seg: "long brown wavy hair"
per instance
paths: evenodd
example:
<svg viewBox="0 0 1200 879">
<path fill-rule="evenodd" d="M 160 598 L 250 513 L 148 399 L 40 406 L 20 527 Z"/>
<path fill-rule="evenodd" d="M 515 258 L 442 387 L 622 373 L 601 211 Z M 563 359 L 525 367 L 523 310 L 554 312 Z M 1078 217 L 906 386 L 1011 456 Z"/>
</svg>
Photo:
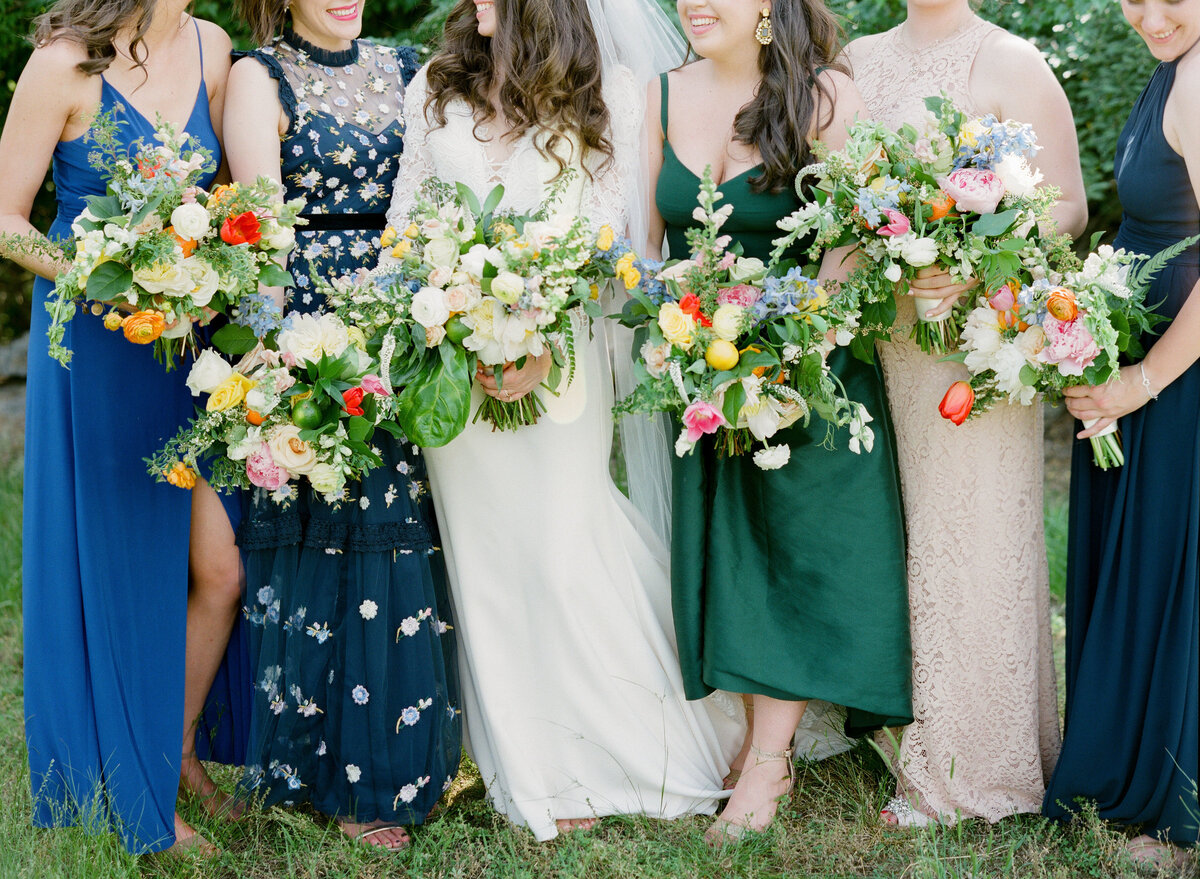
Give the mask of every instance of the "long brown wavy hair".
<svg viewBox="0 0 1200 879">
<path fill-rule="evenodd" d="M 439 127 L 446 124 L 446 106 L 455 99 L 464 100 L 473 112 L 476 129 L 500 115 L 512 126 L 509 137 L 516 139 L 532 129 L 538 151 L 565 171 L 568 162 L 563 158 L 564 135 L 576 138 L 585 155 L 595 152 L 604 157 L 601 168 L 612 161 L 613 147 L 609 138 L 610 114 L 603 100 L 601 86 L 602 59 L 585 0 L 495 0 L 496 32 L 492 39 L 479 35 L 473 0 L 460 0 L 447 17 L 441 47 L 427 67 L 429 90 L 425 111 Z"/>
<path fill-rule="evenodd" d="M 778 192 L 791 186 L 798 171 L 811 161 L 812 155 L 808 140 L 815 119 L 817 129 L 823 128 L 833 119 L 834 97 L 819 77 L 819 68 L 832 69 L 849 74 L 848 69 L 840 59 L 841 31 L 837 20 L 821 0 L 773 0 L 769 9 L 774 41 L 760 50 L 758 61 L 761 81 L 754 98 L 739 111 L 734 122 L 734 140 L 757 148 L 764 166 L 763 173 L 751 178 L 752 190 Z"/>
<path fill-rule="evenodd" d="M 280 33 L 288 19 L 288 4 L 281 0 L 237 0 L 235 6 L 241 18 L 249 25 L 255 45 L 264 46 Z"/>
<path fill-rule="evenodd" d="M 32 41 L 39 48 L 56 39 L 64 38 L 82 45 L 87 51 L 88 59 L 76 65 L 79 71 L 88 75 L 100 74 L 109 67 L 117 55 L 115 40 L 119 32 L 132 25 L 134 34 L 129 47 L 130 55 L 136 67 L 143 67 L 147 54 L 144 44 L 144 37 L 150 26 L 157 0 L 58 0 L 49 10 L 34 19 Z"/>
</svg>

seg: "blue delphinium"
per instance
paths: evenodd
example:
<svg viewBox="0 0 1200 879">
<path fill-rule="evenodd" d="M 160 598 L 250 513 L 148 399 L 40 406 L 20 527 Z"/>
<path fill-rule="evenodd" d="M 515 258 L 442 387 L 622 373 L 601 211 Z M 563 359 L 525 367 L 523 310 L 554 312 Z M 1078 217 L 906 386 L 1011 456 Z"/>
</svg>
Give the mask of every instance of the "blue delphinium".
<svg viewBox="0 0 1200 879">
<path fill-rule="evenodd" d="M 242 298 L 232 312 L 232 319 L 236 324 L 250 328 L 257 337 L 261 338 L 273 331 L 281 328 L 283 321 L 282 310 L 267 293 L 255 292 Z"/>
<path fill-rule="evenodd" d="M 751 307 L 756 320 L 760 322 L 777 315 L 783 316 L 800 313 L 805 303 L 820 296 L 819 283 L 805 275 L 800 267 L 793 267 L 783 276 L 766 278 L 763 284 L 763 296 Z"/>
</svg>

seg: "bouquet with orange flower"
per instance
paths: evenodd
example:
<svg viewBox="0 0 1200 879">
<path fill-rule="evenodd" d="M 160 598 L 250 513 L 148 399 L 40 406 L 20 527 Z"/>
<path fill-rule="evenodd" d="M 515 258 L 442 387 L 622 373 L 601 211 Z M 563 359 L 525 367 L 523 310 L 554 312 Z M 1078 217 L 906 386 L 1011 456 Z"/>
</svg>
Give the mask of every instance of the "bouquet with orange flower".
<svg viewBox="0 0 1200 879">
<path fill-rule="evenodd" d="M 87 136 L 97 145 L 88 160 L 108 180 L 106 196 L 87 198 L 87 206 L 72 225 L 73 238 L 66 244 L 71 269 L 57 278 L 55 293 L 46 306 L 53 317 L 48 332 L 51 356 L 67 366 L 72 354 L 63 343 L 65 327 L 81 303 L 134 344 L 154 344 L 156 356 L 170 369 L 190 342 L 193 324 L 203 322 L 216 313 L 226 313 L 235 319 L 257 317 L 267 304 L 258 293 L 259 284 L 274 286 L 290 284 L 292 278 L 282 265 L 295 240 L 293 228 L 304 201 L 282 202 L 279 184 L 264 177 L 252 185 L 217 186 L 210 194 L 195 184 L 212 162 L 211 156 L 188 136 L 161 122 L 156 126 L 155 143 L 136 142 L 128 152 L 115 138 L 116 124 L 108 115 L 97 121 Z"/>
<path fill-rule="evenodd" d="M 788 444 L 770 444 L 776 433 L 816 413 L 832 426 L 848 426 L 851 451 L 871 450 L 874 438 L 868 411 L 861 404 L 848 400 L 838 379 L 826 365 L 825 355 L 833 346 L 826 336 L 833 329 L 825 288 L 790 262 L 765 263 L 729 250 L 730 238 L 719 231 L 732 213 L 732 206 L 714 207 L 720 195 L 706 167 L 694 216 L 703 226 L 686 231 L 691 257 L 655 267 L 643 262 L 620 321 L 636 329 L 641 345 L 635 363 L 636 388 L 613 408 L 617 415 L 669 413 L 683 424 L 674 449 L 679 457 L 690 453 L 704 435 L 715 434 L 719 454 L 730 456 L 748 453 L 758 444 L 752 459 L 762 470 L 777 469 L 789 462 Z"/>
<path fill-rule="evenodd" d="M 199 459 L 211 461 L 210 485 L 219 490 L 256 487 L 267 489 L 278 503 L 286 503 L 295 496 L 295 483 L 303 477 L 332 504 L 341 500 L 346 482 L 381 464 L 378 450 L 370 445 L 377 426 L 399 435 L 393 422 L 395 399 L 380 378 L 378 361 L 367 353 L 363 335 L 332 314 L 288 316 L 281 330 L 245 353 L 235 365 L 211 349 L 203 350 L 190 369 L 187 384 L 195 396 L 206 395 L 205 406 L 188 425 L 147 463 L 150 474 L 180 487 L 192 488 Z"/>
<path fill-rule="evenodd" d="M 1159 320 L 1144 299 L 1149 282 L 1168 260 L 1196 241 L 1195 237 L 1172 246 L 1148 260 L 1104 245 L 1065 272 L 1050 272 L 1029 283 L 1010 282 L 979 296 L 966 318 L 961 350 L 948 358 L 964 362 L 971 378 L 952 384 L 939 407 L 941 415 L 957 425 L 1001 402 L 1032 406 L 1039 394 L 1052 401 L 1060 400 L 1065 386 L 1103 384 L 1116 376 L 1122 356 L 1137 358 L 1143 354 L 1140 337 Z M 1104 469 L 1124 464 L 1124 458 L 1115 424 L 1091 440 L 1096 465 Z"/>
</svg>

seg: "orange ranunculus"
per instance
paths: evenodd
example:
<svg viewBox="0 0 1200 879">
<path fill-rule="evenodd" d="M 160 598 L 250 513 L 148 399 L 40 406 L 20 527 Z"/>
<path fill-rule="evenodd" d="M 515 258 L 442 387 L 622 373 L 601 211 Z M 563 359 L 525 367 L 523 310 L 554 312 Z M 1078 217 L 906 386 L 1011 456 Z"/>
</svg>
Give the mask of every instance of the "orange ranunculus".
<svg viewBox="0 0 1200 879">
<path fill-rule="evenodd" d="M 224 201 L 231 199 L 236 194 L 236 185 L 226 185 L 223 184 L 215 186 L 209 195 L 207 206 L 210 210 L 221 204 Z"/>
<path fill-rule="evenodd" d="M 121 326 L 126 339 L 135 344 L 150 344 L 159 338 L 165 328 L 165 320 L 163 314 L 157 311 L 149 310 L 135 312 L 125 317 Z"/>
<path fill-rule="evenodd" d="M 1062 323 L 1068 323 L 1074 320 L 1078 315 L 1078 307 L 1073 293 L 1069 290 L 1060 287 L 1054 289 L 1049 296 L 1046 303 L 1047 312 Z"/>
<path fill-rule="evenodd" d="M 256 244 L 261 238 L 261 225 L 257 216 L 250 210 L 234 216 L 228 217 L 221 226 L 220 233 L 222 240 L 231 245 L 248 244 Z"/>
<path fill-rule="evenodd" d="M 947 216 L 955 206 L 955 200 L 943 191 L 940 190 L 922 203 L 931 209 L 929 220 L 934 221 L 941 219 Z"/>
<path fill-rule="evenodd" d="M 971 413 L 975 397 L 974 391 L 968 382 L 959 380 L 953 383 L 947 391 L 939 406 L 939 412 L 943 418 L 950 420 L 956 425 L 961 425 Z"/>
<path fill-rule="evenodd" d="M 164 472 L 167 481 L 172 485 L 189 490 L 194 488 L 197 478 L 196 472 L 182 462 L 176 461 L 170 469 Z"/>
<path fill-rule="evenodd" d="M 164 231 L 168 233 L 182 249 L 184 258 L 190 257 L 194 252 L 198 244 L 197 239 L 185 238 L 176 233 L 173 226 L 167 226 Z"/>
<path fill-rule="evenodd" d="M 265 419 L 264 415 L 253 409 L 247 408 L 245 419 L 248 423 L 254 426 L 258 426 L 262 424 Z"/>
</svg>

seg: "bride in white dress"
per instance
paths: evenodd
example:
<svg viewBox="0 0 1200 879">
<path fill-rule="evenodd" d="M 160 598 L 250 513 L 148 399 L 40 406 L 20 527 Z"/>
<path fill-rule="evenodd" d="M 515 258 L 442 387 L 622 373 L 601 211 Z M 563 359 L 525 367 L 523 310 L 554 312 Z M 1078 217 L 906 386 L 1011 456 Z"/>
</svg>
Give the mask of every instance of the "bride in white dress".
<svg viewBox="0 0 1200 879">
<path fill-rule="evenodd" d="M 496 809 L 543 841 L 606 815 L 638 813 L 660 818 L 712 812 L 743 729 L 711 700 L 690 704 L 684 697 L 675 646 L 666 547 L 656 531 L 614 485 L 608 470 L 612 432 L 613 379 L 605 333 L 598 330 L 578 333 L 575 379 L 556 396 L 541 390 L 547 410 L 537 424 L 502 433 L 480 420 L 445 447 L 425 451 L 449 574 L 458 636 L 467 743 Z M 389 215 L 391 225 L 403 226 L 420 182 L 431 176 L 466 184 L 482 197 L 498 183 L 506 187 L 501 208 L 528 211 L 540 205 L 561 165 L 537 147 L 554 131 L 575 172 L 559 211 L 625 230 L 639 206 L 640 130 L 645 81 L 615 62 L 612 22 L 642 37 L 654 28 L 662 47 L 681 46 L 651 0 L 591 0 L 547 0 L 511 0 L 495 7 L 484 0 L 462 0 L 449 15 L 443 48 L 407 88 L 405 153 Z M 486 391 L 504 400 L 517 398 L 544 380 L 549 363 L 529 358 L 523 370 L 507 369 L 501 391 L 489 375 L 477 378 L 473 409 Z"/>
</svg>

